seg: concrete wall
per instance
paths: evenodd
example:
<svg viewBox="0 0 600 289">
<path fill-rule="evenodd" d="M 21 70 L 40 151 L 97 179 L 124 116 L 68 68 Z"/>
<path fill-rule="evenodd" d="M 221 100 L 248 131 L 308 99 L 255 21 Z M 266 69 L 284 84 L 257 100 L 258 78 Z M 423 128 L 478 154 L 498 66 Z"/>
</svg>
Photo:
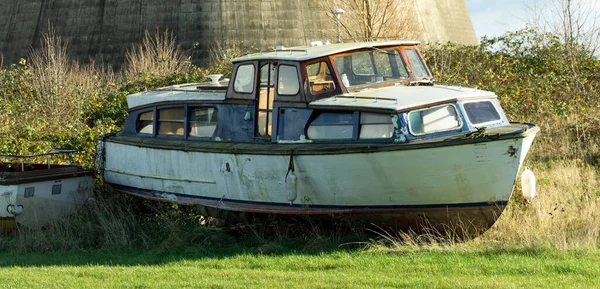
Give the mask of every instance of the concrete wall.
<svg viewBox="0 0 600 289">
<path fill-rule="evenodd" d="M 58 34 L 67 40 L 74 56 L 84 61 L 91 57 L 116 65 L 123 62 L 126 50 L 142 40 L 144 29 L 152 30 L 170 28 L 185 50 L 191 50 L 196 42 L 200 43 L 199 49 L 192 52 L 195 63 L 200 63 L 209 44 L 219 40 L 231 39 L 251 44 L 255 42 L 259 45 L 272 46 L 279 44 L 296 45 L 303 44 L 310 39 L 320 39 L 322 35 L 319 30 L 325 22 L 324 16 L 312 12 L 314 8 L 310 1 L 298 0 L 183 0 L 175 1 L 153 0 L 35 0 L 31 1 L 9 0 L 1 0 L 0 5 L 0 52 L 4 55 L 5 63 L 13 63 L 26 56 L 31 47 L 40 47 L 40 35 L 48 31 L 50 24 Z"/>
<path fill-rule="evenodd" d="M 479 44 L 470 18 L 465 0 L 415 0 L 415 9 L 418 21 L 418 32 L 420 40 L 426 42 L 432 42 L 439 41 L 443 42 L 452 41 L 464 44 L 473 45 Z"/>
<path fill-rule="evenodd" d="M 323 10 L 316 7 L 314 0 L 115 0 L 0 0 L 0 52 L 4 57 L 4 64 L 14 63 L 27 56 L 29 49 L 40 47 L 40 36 L 48 30 L 50 25 L 55 29 L 56 33 L 68 41 L 73 57 L 86 62 L 90 58 L 117 66 L 123 63 L 126 51 L 132 44 L 141 42 L 143 31 L 170 28 L 184 49 L 190 51 L 194 62 L 200 64 L 206 59 L 208 46 L 218 40 L 243 41 L 248 44 L 256 43 L 260 47 L 288 46 L 305 44 L 312 40 L 324 39 L 325 30 L 333 29 L 325 17 Z M 416 0 L 415 11 L 419 11 L 423 40 L 453 40 L 464 43 L 476 43 L 476 38 L 466 8 L 465 0 Z M 195 43 L 199 43 L 199 49 L 193 49 Z"/>
</svg>

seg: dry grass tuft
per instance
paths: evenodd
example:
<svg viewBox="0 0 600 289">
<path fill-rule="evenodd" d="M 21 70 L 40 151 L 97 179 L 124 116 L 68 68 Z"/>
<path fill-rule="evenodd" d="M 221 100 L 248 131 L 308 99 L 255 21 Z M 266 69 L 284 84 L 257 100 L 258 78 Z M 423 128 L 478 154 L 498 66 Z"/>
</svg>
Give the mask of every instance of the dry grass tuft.
<svg viewBox="0 0 600 289">
<path fill-rule="evenodd" d="M 30 72 L 26 76 L 32 93 L 31 97 L 33 113 L 43 116 L 48 123 L 50 130 L 54 130 L 67 125 L 76 125 L 82 121 L 82 117 L 93 96 L 98 93 L 100 88 L 106 80 L 106 74 L 103 70 L 96 67 L 94 63 L 84 66 L 71 60 L 68 51 L 68 44 L 52 30 L 43 35 L 43 43 L 41 48 L 30 53 Z"/>
<path fill-rule="evenodd" d="M 600 118 L 597 111 L 593 108 L 586 108 L 574 113 L 568 117 L 560 116 L 548 111 L 532 113 L 531 116 L 534 120 L 530 120 L 541 128 L 541 132 L 536 138 L 534 145 L 527 158 L 534 162 L 545 162 L 559 160 L 567 161 L 574 159 L 579 159 L 591 164 L 596 164 L 600 163 L 600 147 L 599 143 L 600 137 Z"/>
<path fill-rule="evenodd" d="M 73 117 L 78 115 L 81 107 L 77 101 L 73 101 L 64 95 L 71 94 L 70 76 L 70 63 L 67 45 L 52 29 L 49 33 L 44 35 L 42 48 L 31 52 L 30 56 L 31 62 L 31 77 L 30 84 L 34 94 L 33 99 L 45 108 L 48 117 L 59 114 L 64 114 L 65 119 L 68 123 L 73 121 Z"/>
<path fill-rule="evenodd" d="M 161 33 L 157 30 L 153 36 L 146 29 L 142 44 L 129 50 L 126 55 L 127 62 L 124 72 L 125 77 L 131 80 L 148 76 L 153 76 L 159 78 L 171 75 L 188 72 L 191 67 L 189 60 L 185 57 L 173 34 L 168 29 Z"/>
<path fill-rule="evenodd" d="M 77 212 L 67 217 L 54 220 L 49 224 L 40 229 L 34 229 L 18 226 L 13 238 L 4 238 L 5 244 L 0 243 L 13 251 L 26 253 L 34 251 L 69 250 L 101 248 L 109 248 L 130 247 L 135 244 L 144 247 L 152 241 L 140 227 L 141 222 L 137 218 L 132 206 L 125 203 L 126 197 L 116 195 L 112 197 L 103 196 L 98 197 L 93 201 L 89 202 Z"/>
<path fill-rule="evenodd" d="M 600 178 L 596 169 L 579 161 L 532 164 L 530 168 L 535 172 L 538 182 L 537 197 L 528 205 L 520 196 L 520 190 L 516 189 L 511 202 L 494 227 L 474 243 L 495 246 L 549 247 L 563 250 L 572 249 L 593 249 L 599 246 L 600 212 Z"/>
</svg>

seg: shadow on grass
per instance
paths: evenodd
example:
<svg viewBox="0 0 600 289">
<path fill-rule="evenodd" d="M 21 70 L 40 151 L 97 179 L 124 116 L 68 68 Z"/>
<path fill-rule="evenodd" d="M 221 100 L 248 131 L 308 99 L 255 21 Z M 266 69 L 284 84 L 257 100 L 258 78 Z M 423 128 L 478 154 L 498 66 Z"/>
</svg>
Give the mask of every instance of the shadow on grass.
<svg viewBox="0 0 600 289">
<path fill-rule="evenodd" d="M 234 243 L 195 244 L 183 247 L 169 248 L 162 247 L 152 248 L 136 248 L 132 247 L 110 248 L 102 248 L 95 250 L 81 250 L 20 253 L 8 252 L 0 253 L 0 267 L 71 266 L 91 265 L 108 266 L 122 266 L 157 265 L 186 260 L 215 259 L 223 259 L 246 255 L 259 256 L 284 256 L 293 255 L 314 256 L 339 252 L 350 252 L 363 250 L 362 246 L 357 243 L 358 238 L 350 236 L 346 238 L 335 240 L 322 237 L 312 240 L 294 238 L 275 240 L 266 240 L 255 238 L 247 238 L 236 236 Z M 231 242 L 230 238 L 225 238 Z"/>
<path fill-rule="evenodd" d="M 440 256 L 454 256 L 482 258 L 493 260 L 504 256 L 546 258 L 558 258 L 586 253 L 573 251 L 568 254 L 547 248 L 497 247 L 487 247 L 471 246 L 467 244 L 455 245 L 418 246 L 408 245 L 404 246 L 384 247 L 380 250 L 372 250 L 373 246 L 377 246 L 377 240 L 366 236 L 351 234 L 335 237 L 319 235 L 265 239 L 258 236 L 227 232 L 208 232 L 213 236 L 209 240 L 199 244 L 192 244 L 183 246 L 169 247 L 159 244 L 155 247 L 142 248 L 136 247 L 124 247 L 102 248 L 87 250 L 58 250 L 54 251 L 21 253 L 9 252 L 0 253 L 0 267 L 88 266 L 153 266 L 182 261 L 213 260 L 221 260 L 243 256 L 320 256 L 346 252 L 351 253 L 370 252 L 370 254 L 391 254 L 396 255 L 400 258 L 435 255 Z"/>
</svg>

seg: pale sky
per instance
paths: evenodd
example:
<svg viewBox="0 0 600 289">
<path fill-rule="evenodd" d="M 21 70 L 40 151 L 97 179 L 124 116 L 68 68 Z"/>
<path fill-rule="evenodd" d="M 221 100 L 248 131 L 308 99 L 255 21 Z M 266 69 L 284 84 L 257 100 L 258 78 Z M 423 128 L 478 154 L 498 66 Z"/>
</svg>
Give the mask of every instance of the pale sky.
<svg viewBox="0 0 600 289">
<path fill-rule="evenodd" d="M 513 31 L 524 27 L 527 14 L 527 7 L 533 3 L 533 0 L 504 0 L 500 1 L 488 0 L 466 0 L 469 11 L 477 37 L 480 38 L 484 35 L 491 36 L 497 36 L 501 35 L 506 31 Z"/>
<path fill-rule="evenodd" d="M 469 11 L 477 37 L 480 38 L 484 35 L 493 37 L 502 35 L 507 31 L 514 31 L 525 27 L 525 22 L 530 22 L 549 25 L 561 22 L 561 6 L 562 0 L 466 0 Z M 593 30 L 598 31 L 600 24 L 600 0 L 572 0 L 572 8 L 574 16 L 574 21 L 583 21 L 585 30 Z"/>
</svg>

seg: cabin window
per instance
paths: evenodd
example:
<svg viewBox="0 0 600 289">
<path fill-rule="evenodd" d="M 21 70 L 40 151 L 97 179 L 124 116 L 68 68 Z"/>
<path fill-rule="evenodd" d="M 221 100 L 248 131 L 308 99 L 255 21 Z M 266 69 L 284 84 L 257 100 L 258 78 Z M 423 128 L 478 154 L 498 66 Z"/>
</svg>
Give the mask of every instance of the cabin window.
<svg viewBox="0 0 600 289">
<path fill-rule="evenodd" d="M 306 69 L 307 69 L 310 93 L 313 95 L 317 95 L 333 91 L 336 89 L 335 85 L 333 81 L 329 67 L 326 62 L 318 62 L 307 65 Z"/>
<path fill-rule="evenodd" d="M 278 95 L 297 95 L 299 91 L 299 84 L 298 71 L 296 66 L 286 65 L 279 65 L 279 76 L 278 89 L 277 91 Z"/>
<path fill-rule="evenodd" d="M 337 57 L 335 58 L 334 59 L 334 64 L 337 69 L 339 74 L 341 75 L 345 74 L 345 65 L 344 65 L 346 58 L 344 57 Z"/>
<path fill-rule="evenodd" d="M 320 140 L 318 139 L 327 140 L 352 139 L 353 137 L 355 113 L 321 113 L 315 120 L 311 122 L 307 130 L 307 136 L 309 139 Z"/>
<path fill-rule="evenodd" d="M 409 112 L 409 126 L 410 130 L 413 135 L 418 135 L 443 131 L 461 128 L 461 122 L 455 107 L 452 105 L 443 105 L 426 109 Z"/>
<path fill-rule="evenodd" d="M 409 76 L 408 71 L 400 54 L 397 49 L 392 49 L 394 50 L 377 51 L 374 54 L 375 65 L 377 69 L 378 73 L 386 78 L 397 79 L 407 79 Z"/>
<path fill-rule="evenodd" d="M 159 115 L 158 120 L 158 135 L 184 135 L 184 110 L 181 106 L 181 108 L 172 108 L 160 109 L 158 112 Z"/>
<path fill-rule="evenodd" d="M 52 190 L 51 193 L 52 195 L 56 195 L 61 194 L 62 190 L 62 184 L 56 184 L 52 186 Z"/>
<path fill-rule="evenodd" d="M 153 117 L 154 113 L 153 111 L 149 111 L 140 114 L 136 123 L 136 129 L 138 133 L 143 134 L 153 134 Z"/>
<path fill-rule="evenodd" d="M 188 134 L 192 137 L 212 137 L 216 129 L 217 123 L 217 110 L 214 108 L 194 108 L 189 110 L 189 129 Z"/>
<path fill-rule="evenodd" d="M 471 102 L 463 103 L 463 107 L 470 122 L 474 125 L 483 124 L 500 121 L 501 119 L 500 115 L 495 107 L 491 101 L 479 101 L 475 102 Z"/>
<path fill-rule="evenodd" d="M 354 74 L 359 75 L 361 74 L 366 75 L 374 74 L 375 73 L 374 69 L 373 64 L 371 61 L 371 52 L 361 52 L 353 55 L 352 56 L 352 66 Z"/>
<path fill-rule="evenodd" d="M 360 130 L 359 139 L 372 139 L 391 138 L 394 132 L 394 125 L 392 121 L 392 117 L 388 114 L 368 113 L 362 112 L 360 118 Z"/>
<path fill-rule="evenodd" d="M 237 70 L 236 74 L 236 78 L 234 82 L 234 91 L 238 93 L 252 93 L 253 91 L 254 83 L 255 69 L 253 64 L 246 64 L 244 65 L 240 65 Z"/>
<path fill-rule="evenodd" d="M 408 72 L 400 54 L 397 49 L 375 49 L 371 51 L 358 52 L 345 55 L 334 58 L 334 63 L 340 75 L 342 83 L 347 87 L 374 84 L 384 82 L 393 82 L 408 78 Z"/>
<path fill-rule="evenodd" d="M 35 191 L 35 187 L 27 187 L 26 189 L 25 187 L 24 194 L 24 198 L 30 198 L 34 197 Z"/>
<path fill-rule="evenodd" d="M 406 53 L 411 65 L 413 72 L 414 73 L 416 77 L 430 77 L 429 73 L 423 61 L 416 50 L 414 49 L 406 49 Z"/>
</svg>

